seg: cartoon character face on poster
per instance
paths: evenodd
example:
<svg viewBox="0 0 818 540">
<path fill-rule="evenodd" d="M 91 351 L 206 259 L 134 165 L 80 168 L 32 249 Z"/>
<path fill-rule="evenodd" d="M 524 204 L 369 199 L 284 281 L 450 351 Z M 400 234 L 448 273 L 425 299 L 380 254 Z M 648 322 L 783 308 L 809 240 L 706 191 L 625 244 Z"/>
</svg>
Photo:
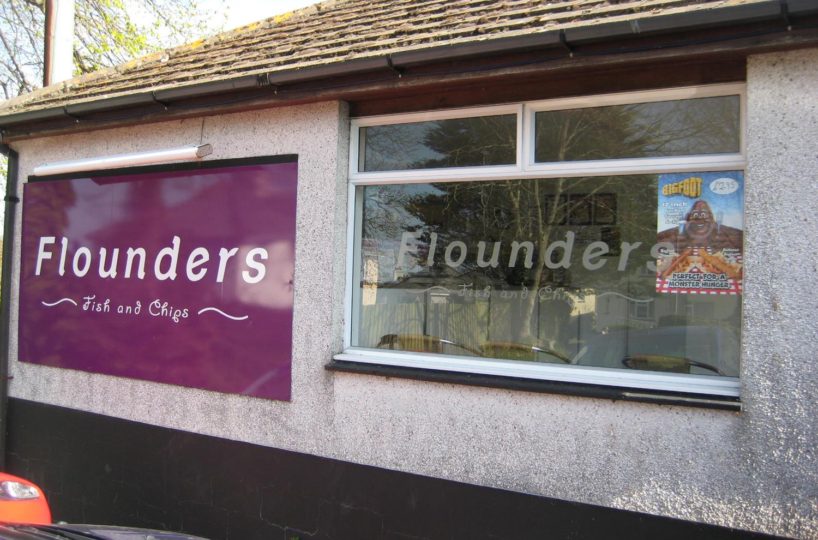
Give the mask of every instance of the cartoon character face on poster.
<svg viewBox="0 0 818 540">
<path fill-rule="evenodd" d="M 686 217 L 687 228 L 686 231 L 689 238 L 693 244 L 707 246 L 709 240 L 713 235 L 717 228 L 710 207 L 706 201 L 700 199 L 695 201 L 692 208 Z"/>
<path fill-rule="evenodd" d="M 743 175 L 739 172 L 724 173 L 701 173 L 694 175 L 662 175 L 659 179 L 659 198 L 657 239 L 663 249 L 658 260 L 657 291 L 662 292 L 739 294 L 741 289 L 743 232 Z"/>
</svg>

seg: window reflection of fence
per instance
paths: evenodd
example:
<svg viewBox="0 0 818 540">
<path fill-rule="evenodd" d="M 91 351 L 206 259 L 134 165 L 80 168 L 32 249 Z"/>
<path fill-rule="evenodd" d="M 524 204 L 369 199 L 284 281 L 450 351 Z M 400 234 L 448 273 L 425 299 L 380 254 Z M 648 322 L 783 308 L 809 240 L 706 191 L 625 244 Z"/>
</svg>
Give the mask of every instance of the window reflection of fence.
<svg viewBox="0 0 818 540">
<path fill-rule="evenodd" d="M 587 323 L 581 327 L 579 318 L 570 316 L 571 303 L 564 299 L 538 299 L 533 319 L 530 323 L 533 338 L 519 340 L 519 331 L 524 322 L 519 298 L 504 298 L 508 291 L 477 291 L 474 296 L 462 295 L 455 291 L 447 293 L 436 290 L 427 291 L 383 288 L 378 291 L 379 303 L 365 306 L 361 309 L 360 334 L 360 346 L 419 352 L 433 352 L 445 354 L 559 362 L 564 362 L 574 354 L 590 329 Z"/>
<path fill-rule="evenodd" d="M 468 349 L 478 349 L 487 339 L 488 302 L 476 299 L 465 299 L 454 295 L 446 297 L 425 292 L 409 290 L 382 289 L 378 291 L 380 302 L 374 305 L 366 306 L 361 310 L 360 344 L 365 347 L 397 348 L 399 347 L 384 347 L 384 339 L 389 340 L 388 336 L 433 336 L 449 342 L 442 352 L 453 354 L 473 354 Z"/>
<path fill-rule="evenodd" d="M 589 345 L 596 351 L 601 337 L 629 344 L 629 334 L 635 340 L 640 339 L 641 333 L 656 327 L 656 323 L 638 318 L 635 313 L 623 320 L 605 317 L 602 307 L 611 303 L 624 305 L 612 311 L 626 316 L 633 310 L 644 316 L 655 316 L 655 302 L 635 303 L 619 296 L 607 297 L 593 303 L 600 311 L 576 311 L 570 295 L 536 299 L 531 324 L 532 335 L 527 339 L 520 339 L 519 328 L 524 322 L 519 298 L 508 298 L 509 290 L 474 291 L 472 297 L 452 290 L 446 293 L 443 287 L 428 289 L 378 289 L 378 303 L 362 307 L 360 346 L 402 351 L 435 353 L 459 356 L 477 356 L 552 363 L 567 363 Z M 682 304 L 674 309 L 672 299 L 659 297 L 665 320 L 667 311 L 684 313 L 687 302 L 702 301 L 698 298 L 684 298 Z M 734 353 L 725 350 L 720 353 L 726 365 L 737 364 Z M 620 367 L 618 357 L 607 364 L 600 359 L 587 359 L 607 367 Z M 707 359 L 701 350 L 696 349 L 696 358 Z M 667 325 L 683 323 L 666 320 Z"/>
</svg>

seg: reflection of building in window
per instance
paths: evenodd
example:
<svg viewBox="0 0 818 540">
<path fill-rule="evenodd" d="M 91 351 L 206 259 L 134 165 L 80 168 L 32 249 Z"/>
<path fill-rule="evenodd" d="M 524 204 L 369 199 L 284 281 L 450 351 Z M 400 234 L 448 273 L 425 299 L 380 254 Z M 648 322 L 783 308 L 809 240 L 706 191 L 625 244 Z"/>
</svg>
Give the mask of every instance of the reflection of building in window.
<svg viewBox="0 0 818 540">
<path fill-rule="evenodd" d="M 686 313 L 689 321 L 700 321 L 704 322 L 711 321 L 715 318 L 713 305 L 708 303 L 692 303 L 687 306 L 687 311 Z"/>
<path fill-rule="evenodd" d="M 543 214 L 548 217 L 547 222 L 556 225 L 613 225 L 617 223 L 617 193 L 572 193 L 568 195 L 548 195 L 544 197 L 546 211 Z"/>
<path fill-rule="evenodd" d="M 655 305 L 653 301 L 630 301 L 630 313 L 631 317 L 642 320 L 653 320 L 655 311 Z"/>
</svg>

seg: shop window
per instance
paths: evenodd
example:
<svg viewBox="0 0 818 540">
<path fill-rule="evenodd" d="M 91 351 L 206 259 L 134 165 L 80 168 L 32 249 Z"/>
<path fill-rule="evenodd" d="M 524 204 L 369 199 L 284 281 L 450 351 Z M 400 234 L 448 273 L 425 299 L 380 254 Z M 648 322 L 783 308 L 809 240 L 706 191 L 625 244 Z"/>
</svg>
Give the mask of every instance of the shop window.
<svg viewBox="0 0 818 540">
<path fill-rule="evenodd" d="M 738 396 L 742 280 L 743 220 L 742 86 L 738 85 L 714 86 L 528 103 L 511 106 L 353 120 L 352 134 L 351 213 L 349 275 L 349 319 L 345 351 L 338 359 L 437 370 L 727 396 Z"/>
</svg>

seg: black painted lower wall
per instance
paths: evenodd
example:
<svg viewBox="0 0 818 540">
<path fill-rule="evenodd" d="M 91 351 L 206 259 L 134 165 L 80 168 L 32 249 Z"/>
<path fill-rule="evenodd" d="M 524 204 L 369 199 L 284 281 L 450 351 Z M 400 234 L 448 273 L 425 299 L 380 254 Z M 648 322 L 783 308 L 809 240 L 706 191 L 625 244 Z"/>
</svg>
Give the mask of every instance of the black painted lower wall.
<svg viewBox="0 0 818 540">
<path fill-rule="evenodd" d="M 556 500 L 381 469 L 162 428 L 12 398 L 8 410 L 7 471 L 30 479 L 46 490 L 55 520 L 128 525 L 180 530 L 219 540 L 396 539 L 524 539 L 647 538 L 680 539 L 764 538 L 756 534 L 659 517 Z"/>
</svg>

